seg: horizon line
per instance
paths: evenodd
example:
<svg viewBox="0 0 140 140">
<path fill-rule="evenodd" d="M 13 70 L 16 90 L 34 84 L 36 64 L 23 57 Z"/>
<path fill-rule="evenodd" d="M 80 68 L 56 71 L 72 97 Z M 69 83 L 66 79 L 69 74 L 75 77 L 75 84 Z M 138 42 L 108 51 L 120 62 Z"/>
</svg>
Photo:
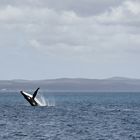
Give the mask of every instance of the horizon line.
<svg viewBox="0 0 140 140">
<path fill-rule="evenodd" d="M 48 78 L 44 79 L 25 79 L 21 78 L 13 79 L 0 79 L 0 81 L 39 81 L 48 80 L 52 80 L 67 79 L 80 79 L 95 80 L 108 80 L 106 79 L 110 80 L 108 79 L 113 80 L 114 79 L 115 80 L 128 79 L 133 80 L 133 79 L 137 80 L 140 79 L 140 78 L 124 77 L 126 76 L 122 77 L 124 76 L 113 76 L 113 77 L 99 78 L 93 78 L 79 77 L 64 77 L 54 78 L 50 78 L 46 79 Z"/>
</svg>

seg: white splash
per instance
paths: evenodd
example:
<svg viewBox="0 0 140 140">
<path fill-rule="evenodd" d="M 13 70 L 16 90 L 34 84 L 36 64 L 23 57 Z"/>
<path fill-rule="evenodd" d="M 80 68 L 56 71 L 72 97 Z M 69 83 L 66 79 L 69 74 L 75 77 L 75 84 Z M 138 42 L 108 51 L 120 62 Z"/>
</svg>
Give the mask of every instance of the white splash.
<svg viewBox="0 0 140 140">
<path fill-rule="evenodd" d="M 52 96 L 52 98 L 48 98 L 47 101 L 47 105 L 50 106 L 55 106 L 55 100 Z"/>
<path fill-rule="evenodd" d="M 47 99 L 42 95 L 44 94 L 38 94 L 37 97 L 38 103 L 39 101 L 40 106 L 55 106 L 55 99 L 53 98 L 47 98 Z"/>
<path fill-rule="evenodd" d="M 47 103 L 44 96 L 42 94 L 38 94 L 37 97 L 38 103 L 39 101 L 40 106 L 47 106 Z"/>
</svg>

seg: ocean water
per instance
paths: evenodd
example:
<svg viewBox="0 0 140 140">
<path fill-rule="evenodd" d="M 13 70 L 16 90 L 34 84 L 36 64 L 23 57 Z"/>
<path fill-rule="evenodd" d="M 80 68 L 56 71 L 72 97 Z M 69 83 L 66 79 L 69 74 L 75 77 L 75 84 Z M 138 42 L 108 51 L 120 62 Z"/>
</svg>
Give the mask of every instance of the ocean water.
<svg viewBox="0 0 140 140">
<path fill-rule="evenodd" d="M 0 140 L 140 140 L 140 93 L 111 93 L 104 92 L 100 93 L 90 92 L 43 92 L 45 99 L 49 102 L 49 106 L 35 107 L 30 106 L 26 101 L 20 94 L 19 92 L 0 92 Z"/>
</svg>

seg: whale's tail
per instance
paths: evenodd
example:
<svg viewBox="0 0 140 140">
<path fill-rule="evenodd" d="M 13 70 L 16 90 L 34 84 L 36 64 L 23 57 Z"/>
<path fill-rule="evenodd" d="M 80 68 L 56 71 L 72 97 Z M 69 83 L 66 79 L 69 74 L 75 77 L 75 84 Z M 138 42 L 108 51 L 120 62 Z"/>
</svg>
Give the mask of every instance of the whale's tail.
<svg viewBox="0 0 140 140">
<path fill-rule="evenodd" d="M 32 98 L 34 99 L 36 96 L 38 92 L 38 90 L 41 88 L 37 88 L 37 89 L 34 93 Z"/>
</svg>

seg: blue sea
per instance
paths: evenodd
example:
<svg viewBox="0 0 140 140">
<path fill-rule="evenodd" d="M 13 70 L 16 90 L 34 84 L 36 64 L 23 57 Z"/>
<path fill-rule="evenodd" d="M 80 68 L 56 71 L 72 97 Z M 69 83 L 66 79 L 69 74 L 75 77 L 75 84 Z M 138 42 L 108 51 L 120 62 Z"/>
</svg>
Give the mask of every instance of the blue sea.
<svg viewBox="0 0 140 140">
<path fill-rule="evenodd" d="M 28 103 L 19 92 L 0 92 L 0 140 L 140 140 L 140 93 L 124 92 L 125 93 L 118 92 L 114 93 L 108 92 L 52 92 L 45 91 L 41 93 L 49 103 L 49 106 L 35 107 L 29 105 Z"/>
</svg>

